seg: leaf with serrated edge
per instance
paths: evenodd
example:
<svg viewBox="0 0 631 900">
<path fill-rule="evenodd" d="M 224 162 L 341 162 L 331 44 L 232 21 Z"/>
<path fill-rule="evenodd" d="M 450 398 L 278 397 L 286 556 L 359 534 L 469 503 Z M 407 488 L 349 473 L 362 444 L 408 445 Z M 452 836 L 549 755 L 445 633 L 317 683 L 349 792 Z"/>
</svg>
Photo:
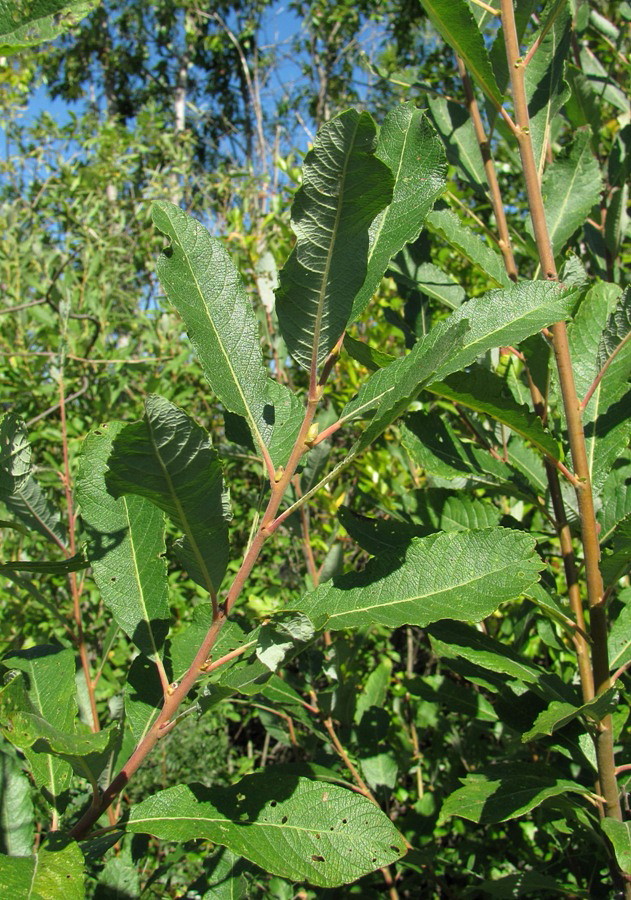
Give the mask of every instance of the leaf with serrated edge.
<svg viewBox="0 0 631 900">
<path fill-rule="evenodd" d="M 351 109 L 333 118 L 320 129 L 303 165 L 303 184 L 295 196 L 292 208 L 292 226 L 296 236 L 296 245 L 279 275 L 280 285 L 277 291 L 276 307 L 281 333 L 293 358 L 306 369 L 316 372 L 342 335 L 349 321 L 355 298 L 366 278 L 369 252 L 369 228 L 374 218 L 392 199 L 393 176 L 389 168 L 375 156 L 376 126 L 368 114 Z"/>
<path fill-rule="evenodd" d="M 483 239 L 471 231 L 452 210 L 445 209 L 431 211 L 426 218 L 426 224 L 431 231 L 435 232 L 491 278 L 498 287 L 508 287 L 510 283 L 501 255 L 485 243 Z"/>
<path fill-rule="evenodd" d="M 601 827 L 607 835 L 613 846 L 618 865 L 622 872 L 631 875 L 631 821 L 620 822 L 611 818 L 601 820 Z"/>
<path fill-rule="evenodd" d="M 517 597 L 538 579 L 543 564 L 535 551 L 535 540 L 524 533 L 502 528 L 491 528 L 468 532 L 441 533 L 423 538 L 413 538 L 401 556 L 373 559 L 362 572 L 345 574 L 332 580 L 304 597 L 297 606 L 318 627 L 330 630 L 361 626 L 368 622 L 394 627 L 406 624 L 424 626 L 447 617 L 470 622 L 477 622 L 494 612 L 501 603 Z"/>
<path fill-rule="evenodd" d="M 367 799 L 335 785 L 311 781 L 305 778 L 274 774 L 272 769 L 246 777 L 232 787 L 206 789 L 198 785 L 179 785 L 158 793 L 132 808 L 125 826 L 128 832 L 150 834 L 166 840 L 206 839 L 225 846 L 273 874 L 299 882 L 306 882 L 323 887 L 334 887 L 351 882 L 381 866 L 389 865 L 403 856 L 406 851 L 404 841 L 385 814 Z"/>
<path fill-rule="evenodd" d="M 503 98 L 497 85 L 484 40 L 470 6 L 465 0 L 422 0 L 422 4 L 434 26 L 441 36 L 463 60 L 469 72 L 488 97 L 498 106 L 502 104 Z"/>
<path fill-rule="evenodd" d="M 560 460 L 562 456 L 559 445 L 552 435 L 544 429 L 539 418 L 525 406 L 517 403 L 513 398 L 504 380 L 497 375 L 481 366 L 475 366 L 465 373 L 454 373 L 442 382 L 434 382 L 427 386 L 426 390 L 435 395 L 450 400 L 458 405 L 490 417 L 506 426 L 532 443 L 541 453 L 554 460 Z"/>
<path fill-rule="evenodd" d="M 228 513 L 220 463 L 207 433 L 182 411 L 162 397 L 151 395 L 146 399 L 144 420 L 124 427 L 114 440 L 105 478 L 108 490 L 117 498 L 125 494 L 135 494 L 148 499 L 165 512 L 184 535 L 183 541 L 175 545 L 179 557 L 191 577 L 213 596 L 218 591 L 228 560 Z"/>
<path fill-rule="evenodd" d="M 4 690 L 8 692 L 7 701 L 15 710 L 33 711 L 53 726 L 64 732 L 73 732 L 77 710 L 75 679 L 75 659 L 72 651 L 55 646 L 41 645 L 7 657 L 2 661 L 5 667 L 18 670 L 27 677 L 24 681 L 21 676 L 10 681 Z M 70 783 L 71 769 L 68 763 L 45 754 L 38 754 L 25 747 L 24 752 L 29 762 L 37 786 L 46 789 L 53 801 L 57 805 Z M 25 702 L 19 702 L 19 695 L 12 688 L 20 688 L 20 681 L 26 694 Z"/>
<path fill-rule="evenodd" d="M 391 258 L 408 243 L 418 238 L 426 215 L 444 189 L 446 165 L 441 142 L 423 114 L 408 102 L 394 108 L 386 117 L 379 131 L 375 156 L 386 164 L 394 175 L 394 187 L 392 201 L 373 221 L 369 229 L 370 241 L 366 278 L 352 305 L 351 321 L 357 319 L 366 307 L 377 288 Z"/>
<path fill-rule="evenodd" d="M 590 719 L 597 722 L 616 708 L 618 704 L 618 693 L 615 686 L 597 696 L 587 703 L 580 706 L 575 706 L 569 703 L 560 701 L 554 701 L 538 715 L 532 727 L 522 735 L 522 741 L 527 742 L 537 740 L 552 734 L 581 715 L 585 715 Z"/>
<path fill-rule="evenodd" d="M 550 28 L 550 21 L 544 21 L 539 32 L 533 36 L 531 47 L 538 41 L 537 49 L 526 67 L 524 76 L 530 122 L 530 130 L 537 167 L 540 175 L 544 169 L 547 149 L 551 136 L 552 123 L 569 95 L 569 89 L 563 78 L 571 37 L 572 15 L 566 2 L 556 3 L 550 14 L 554 17 Z"/>
<path fill-rule="evenodd" d="M 450 795 L 442 806 L 439 822 L 443 822 L 451 816 L 459 816 L 473 822 L 487 824 L 503 822 L 526 814 L 549 798 L 562 795 L 569 801 L 569 794 L 588 795 L 589 790 L 577 783 L 566 779 L 557 778 L 554 774 L 544 775 L 541 768 L 520 762 L 517 771 L 514 763 L 491 766 L 482 771 L 467 776 L 464 780 L 464 786 Z"/>
<path fill-rule="evenodd" d="M 0 55 L 6 56 L 28 47 L 32 47 L 44 42 L 53 40 L 68 31 L 95 8 L 101 0 L 39 0 L 39 2 L 3 2 L 0 6 Z"/>
<path fill-rule="evenodd" d="M 542 182 L 542 191 L 547 225 L 554 254 L 558 255 L 572 236 L 583 224 L 593 206 L 599 202 L 602 185 L 598 163 L 592 153 L 590 144 L 591 132 L 589 128 L 579 130 L 567 152 L 558 156 L 545 171 Z M 532 235 L 532 227 L 529 221 L 527 228 Z"/>
<path fill-rule="evenodd" d="M 292 394 L 286 386 L 276 384 L 268 377 L 263 361 L 256 318 L 240 277 L 226 249 L 198 222 L 171 203 L 160 201 L 152 206 L 153 223 L 171 240 L 171 247 L 160 256 L 157 268 L 159 278 L 167 296 L 184 321 L 188 335 L 210 386 L 226 409 L 245 418 L 258 449 L 265 447 L 270 439 L 270 421 L 280 393 Z M 292 402 L 283 398 L 283 407 Z"/>
<path fill-rule="evenodd" d="M 81 515 L 89 530 L 89 556 L 95 581 L 106 605 L 120 626 L 144 654 L 151 658 L 160 657 L 170 621 L 168 598 L 167 567 L 165 556 L 164 515 L 153 503 L 143 497 L 127 496 L 116 499 L 106 490 L 105 477 L 108 457 L 114 440 L 121 432 L 124 423 L 117 422 L 102 426 L 86 438 L 82 450 L 76 486 Z"/>
</svg>

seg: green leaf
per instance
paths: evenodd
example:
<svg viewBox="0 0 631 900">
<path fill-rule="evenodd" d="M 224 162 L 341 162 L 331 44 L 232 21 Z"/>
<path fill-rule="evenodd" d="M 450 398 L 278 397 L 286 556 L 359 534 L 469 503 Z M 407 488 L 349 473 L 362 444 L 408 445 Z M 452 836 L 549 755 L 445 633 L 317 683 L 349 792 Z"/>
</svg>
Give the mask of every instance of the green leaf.
<svg viewBox="0 0 631 900">
<path fill-rule="evenodd" d="M 31 461 L 31 451 L 24 423 L 16 416 L 7 412 L 0 420 L 0 498 L 12 513 L 16 516 L 28 527 L 35 530 L 57 545 L 65 545 L 66 536 L 57 511 L 47 500 L 38 484 L 30 473 Z"/>
<path fill-rule="evenodd" d="M 320 129 L 303 165 L 303 184 L 295 196 L 292 208 L 292 226 L 296 236 L 296 245 L 280 273 L 280 286 L 277 292 L 276 307 L 280 329 L 290 353 L 300 365 L 315 372 L 341 337 L 350 319 L 354 301 L 367 276 L 369 255 L 369 227 L 379 212 L 391 202 L 394 180 L 390 169 L 375 156 L 376 127 L 370 115 L 351 109 L 333 118 Z"/>
<path fill-rule="evenodd" d="M 467 321 L 470 327 L 462 346 L 454 348 L 453 356 L 437 370 L 436 377 L 441 379 L 454 372 L 465 368 L 470 365 L 482 354 L 493 348 L 518 344 L 526 338 L 556 322 L 570 317 L 580 292 L 575 288 L 563 288 L 557 284 L 540 281 L 531 281 L 514 285 L 505 290 L 493 290 L 464 304 L 451 315 L 447 322 L 452 323 Z"/>
<path fill-rule="evenodd" d="M 598 347 L 597 364 L 600 370 L 607 364 L 611 365 L 613 356 L 618 356 L 624 349 L 625 355 L 624 369 L 627 379 L 631 366 L 631 352 L 629 348 L 631 335 L 631 287 L 627 287 L 608 319 Z"/>
<path fill-rule="evenodd" d="M 22 900 L 43 900 L 62 897 L 66 900 L 85 900 L 84 879 L 84 859 L 78 844 L 73 842 L 57 848 L 51 842 L 46 846 L 42 847 L 36 855 L 25 857 L 0 857 L 0 892 L 2 896 L 18 898 Z"/>
<path fill-rule="evenodd" d="M 463 60 L 467 69 L 486 95 L 498 106 L 502 106 L 503 98 L 497 85 L 484 40 L 470 6 L 465 0 L 422 0 L 422 4 L 430 20 L 441 36 Z"/>
<path fill-rule="evenodd" d="M 24 857 L 32 854 L 35 829 L 33 804 L 31 796 L 31 786 L 28 779 L 24 774 L 15 753 L 9 746 L 0 748 L 0 852 L 12 856 Z"/>
<path fill-rule="evenodd" d="M 460 440 L 449 422 L 437 412 L 423 412 L 419 411 L 406 416 L 400 426 L 402 442 L 413 461 L 427 474 L 446 479 L 453 479 L 466 477 L 495 486 L 510 478 L 511 472 L 507 465 L 491 457 L 488 453 Z"/>
<path fill-rule="evenodd" d="M 611 551 L 603 554 L 601 565 L 601 570 L 605 586 L 612 585 L 631 571 L 631 516 L 628 516 L 617 525 L 613 536 Z"/>
<path fill-rule="evenodd" d="M 621 609 L 613 620 L 608 640 L 610 668 L 613 672 L 631 660 L 631 588 L 627 587 L 620 592 L 619 601 L 623 604 Z"/>
<path fill-rule="evenodd" d="M 447 617 L 471 622 L 478 621 L 494 612 L 501 603 L 517 597 L 536 580 L 543 564 L 535 552 L 535 540 L 524 533 L 501 528 L 490 528 L 478 531 L 445 533 L 412 539 L 402 558 L 395 556 L 371 560 L 362 572 L 342 575 L 306 595 L 297 606 L 317 627 L 333 630 L 364 625 L 367 621 L 392 627 L 410 624 L 424 626 Z"/>
<path fill-rule="evenodd" d="M 547 224 L 554 255 L 558 256 L 572 236 L 583 224 L 593 206 L 599 202 L 602 183 L 598 163 L 593 155 L 590 144 L 591 135 L 588 128 L 578 130 L 568 150 L 559 156 L 546 168 L 542 182 L 542 190 Z M 528 231 L 532 235 L 532 226 L 529 220 Z"/>
<path fill-rule="evenodd" d="M 428 630 L 435 653 L 441 657 L 463 659 L 492 672 L 508 676 L 524 684 L 535 686 L 541 682 L 545 674 L 543 670 L 518 654 L 509 646 L 489 637 L 471 626 L 450 620 L 433 623 Z"/>
<path fill-rule="evenodd" d="M 595 492 L 599 494 L 617 459 L 626 449 L 631 431 L 631 420 L 627 413 L 629 398 L 623 396 L 627 390 L 627 377 L 625 371 L 627 363 L 626 350 L 617 355 L 592 395 L 583 415 L 588 459 L 592 483 Z M 610 283 L 596 282 L 586 293 L 568 329 L 568 336 L 578 397 L 585 397 L 599 372 L 599 360 L 604 347 L 604 336 L 616 308 L 620 308 L 620 287 Z"/>
<path fill-rule="evenodd" d="M 175 680 L 180 679 L 192 663 L 198 649 L 212 624 L 212 605 L 208 603 L 200 603 L 193 609 L 190 623 L 183 629 L 172 637 L 170 649 L 170 657 L 173 668 L 173 676 Z M 212 657 L 215 661 L 247 644 L 251 644 L 252 650 L 250 655 L 254 654 L 258 635 L 257 629 L 250 633 L 246 633 L 238 622 L 230 619 L 223 626 L 213 647 Z M 218 671 L 219 677 L 231 667 L 227 665 Z"/>
<path fill-rule="evenodd" d="M 201 838 L 220 844 L 260 866 L 269 872 L 291 880 L 323 887 L 334 887 L 354 881 L 377 868 L 397 861 L 405 852 L 405 843 L 385 814 L 367 799 L 335 785 L 316 782 L 303 778 L 275 774 L 273 768 L 248 776 L 232 787 L 207 789 L 197 785 L 180 785 L 160 792 L 132 808 L 126 826 L 128 831 L 153 835 L 166 840 L 184 841 Z"/>
<path fill-rule="evenodd" d="M 163 513 L 146 498 L 128 495 L 115 500 L 106 489 L 105 476 L 108 459 L 114 442 L 124 428 L 123 423 L 116 422 L 105 425 L 88 435 L 83 445 L 76 485 L 77 496 L 83 520 L 89 528 L 89 556 L 94 578 L 106 605 L 119 625 L 134 642 L 141 652 L 154 659 L 161 656 L 170 621 Z"/>
<path fill-rule="evenodd" d="M 75 661 L 73 651 L 50 645 L 42 645 L 4 658 L 3 665 L 12 670 L 17 670 L 24 674 L 13 678 L 2 691 L 0 705 L 9 714 L 22 712 L 34 713 L 61 732 L 73 733 L 77 709 L 75 679 Z M 30 746 L 22 748 L 33 774 L 36 785 L 45 791 L 47 799 L 60 810 L 68 799 L 65 793 L 70 784 L 71 768 L 66 761 L 35 752 Z M 5 736 L 11 741 L 11 731 L 5 731 Z"/>
<path fill-rule="evenodd" d="M 185 537 L 175 545 L 179 558 L 190 576 L 214 597 L 219 589 L 228 561 L 228 503 L 223 483 L 221 464 L 206 432 L 182 411 L 162 397 L 151 395 L 145 401 L 145 415 L 142 421 L 127 426 L 115 437 L 105 480 L 107 488 L 115 497 L 130 493 L 145 497 L 165 512 Z"/>
<path fill-rule="evenodd" d="M 447 322 L 435 327 L 422 339 L 418 341 L 406 356 L 398 358 L 386 368 L 377 371 L 363 383 L 357 395 L 343 409 L 341 419 L 348 420 L 367 413 L 377 407 L 377 411 L 369 425 L 365 428 L 356 446 L 357 452 L 367 446 L 377 437 L 407 408 L 409 404 L 452 356 L 456 349 L 462 346 L 469 324 L 465 321 L 453 321 L 451 317 Z"/>
<path fill-rule="evenodd" d="M 352 358 L 371 371 L 375 371 L 392 363 L 396 358 L 377 349 L 370 346 L 362 341 L 356 340 L 347 333 L 344 336 L 344 348 Z"/>
<path fill-rule="evenodd" d="M 380 128 L 375 156 L 386 164 L 394 176 L 394 188 L 391 202 L 372 222 L 369 232 L 370 246 L 365 280 L 353 303 L 351 321 L 359 318 L 377 289 L 391 258 L 408 243 L 416 240 L 420 233 L 425 217 L 444 189 L 446 165 L 441 143 L 425 116 L 411 104 L 407 103 L 398 106 L 389 112 Z"/>
<path fill-rule="evenodd" d="M 0 564 L 0 572 L 10 573 L 11 572 L 29 572 L 39 574 L 45 574 L 64 575 L 73 572 L 81 571 L 87 568 L 91 564 L 82 552 L 63 560 L 57 561 L 36 561 L 22 560 Z"/>
<path fill-rule="evenodd" d="M 188 334 L 210 386 L 227 410 L 246 419 L 257 448 L 267 447 L 271 434 L 296 427 L 295 419 L 296 401 L 289 399 L 290 390 L 269 379 L 263 363 L 257 321 L 240 277 L 228 253 L 219 241 L 211 237 L 205 228 L 173 204 L 162 201 L 153 204 L 152 215 L 155 224 L 171 241 L 171 245 L 160 257 L 157 268 L 159 277 L 166 294 L 183 319 Z"/>
<path fill-rule="evenodd" d="M 30 0 L 0 0 L 0 56 L 6 56 L 27 47 L 31 47 L 44 42 L 53 40 L 71 29 L 98 5 L 100 0 Z"/>
<path fill-rule="evenodd" d="M 486 186 L 486 177 L 480 149 L 471 119 L 466 110 L 462 105 L 445 99 L 437 95 L 427 95 L 427 102 L 430 119 L 444 141 L 447 157 L 450 163 L 458 168 L 460 177 L 478 191 L 484 193 Z"/>
<path fill-rule="evenodd" d="M 522 735 L 522 742 L 538 740 L 553 733 L 578 717 L 585 716 L 591 720 L 597 722 L 610 713 L 618 706 L 619 698 L 618 691 L 613 687 L 597 696 L 587 703 L 577 707 L 569 703 L 558 701 L 551 702 L 547 708 L 538 715 L 531 729 Z"/>
<path fill-rule="evenodd" d="M 550 798 L 563 795 L 568 801 L 571 793 L 588 795 L 590 791 L 574 781 L 558 778 L 551 774 L 542 775 L 542 768 L 520 762 L 517 767 L 515 763 L 498 764 L 469 775 L 462 781 L 464 786 L 450 795 L 442 806 L 439 822 L 445 822 L 450 816 L 458 816 L 479 824 L 492 824 L 507 821 L 523 815 Z"/>
<path fill-rule="evenodd" d="M 423 537 L 439 529 L 388 519 L 374 519 L 356 513 L 347 507 L 341 506 L 338 512 L 339 521 L 354 541 L 363 549 L 372 555 L 379 555 L 393 550 L 400 551 L 415 537 Z"/>
<path fill-rule="evenodd" d="M 357 700 L 354 718 L 356 724 L 360 724 L 364 715 L 370 707 L 384 708 L 392 674 L 392 662 L 389 658 L 385 658 L 370 672 L 365 685 Z"/>
<path fill-rule="evenodd" d="M 549 21 L 544 21 L 538 32 L 534 35 L 531 47 L 540 39 L 540 43 L 525 69 L 525 83 L 530 123 L 529 125 L 536 163 L 540 176 L 544 170 L 548 144 L 551 139 L 555 120 L 569 95 L 569 90 L 564 80 L 564 66 L 570 47 L 572 16 L 567 2 L 555 5 L 551 12 L 553 19 L 551 26 Z"/>
<path fill-rule="evenodd" d="M 529 441 L 540 452 L 554 460 L 562 459 L 562 454 L 558 443 L 551 434 L 544 429 L 539 418 L 525 406 L 515 402 L 504 380 L 496 374 L 481 366 L 474 366 L 466 373 L 454 373 L 443 382 L 434 382 L 427 386 L 426 390 L 434 395 L 450 400 L 458 405 L 490 417 L 506 426 Z"/>
<path fill-rule="evenodd" d="M 434 210 L 427 215 L 426 220 L 427 227 L 446 241 L 474 265 L 479 267 L 498 287 L 508 287 L 511 283 L 506 272 L 502 256 L 492 248 L 458 217 L 456 213 L 448 209 Z"/>
<path fill-rule="evenodd" d="M 624 519 L 631 516 L 631 463 L 614 469 L 605 482 L 602 491 L 602 507 L 598 514 L 598 518 L 601 528 L 599 538 L 603 546 L 613 535 L 618 524 Z"/>
<path fill-rule="evenodd" d="M 620 869 L 627 874 L 631 874 L 631 822 L 620 822 L 611 818 L 605 818 L 601 820 L 601 827 L 611 842 L 613 846 L 617 862 Z"/>
<path fill-rule="evenodd" d="M 131 664 L 125 686 L 124 698 L 125 720 L 130 729 L 137 745 L 143 739 L 160 712 L 164 699 L 164 691 L 155 662 L 142 655 L 138 655 Z"/>
<path fill-rule="evenodd" d="M 205 891 L 203 896 L 204 900 L 240 900 L 247 897 L 249 884 L 244 874 L 247 868 L 244 860 L 224 847 L 219 847 L 210 859 L 205 859 L 205 868 L 207 872 L 207 881 L 209 886 Z"/>
<path fill-rule="evenodd" d="M 482 529 L 498 525 L 501 517 L 501 511 L 491 503 L 472 497 L 468 497 L 461 493 L 446 497 L 441 513 L 439 525 L 442 531 L 471 530 Z"/>
<path fill-rule="evenodd" d="M 466 299 L 465 291 L 462 287 L 454 278 L 431 263 L 425 262 L 417 266 L 415 270 L 413 286 L 425 295 L 439 301 L 450 310 L 457 309 Z M 395 263 L 391 263 L 390 270 L 396 272 L 400 271 Z"/>
<path fill-rule="evenodd" d="M 118 724 L 114 723 L 107 728 L 95 733 L 86 726 L 73 722 L 73 733 L 62 732 L 38 715 L 16 709 L 10 711 L 7 703 L 2 708 L 5 732 L 12 742 L 24 752 L 30 750 L 29 760 L 36 754 L 46 754 L 68 762 L 76 774 L 85 778 L 95 785 L 118 739 Z"/>
</svg>

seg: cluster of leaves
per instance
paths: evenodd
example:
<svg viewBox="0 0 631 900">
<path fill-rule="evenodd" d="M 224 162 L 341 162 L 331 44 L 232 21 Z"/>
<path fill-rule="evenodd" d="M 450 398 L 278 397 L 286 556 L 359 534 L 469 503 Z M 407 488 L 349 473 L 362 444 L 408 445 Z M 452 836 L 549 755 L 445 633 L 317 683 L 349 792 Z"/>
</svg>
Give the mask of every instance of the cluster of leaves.
<svg viewBox="0 0 631 900">
<path fill-rule="evenodd" d="M 151 328 L 135 314 L 154 235 L 117 262 L 112 250 L 134 216 L 97 192 L 89 172 L 67 183 L 68 192 L 93 220 L 59 206 L 60 191 L 46 193 L 66 244 L 43 244 L 35 227 L 12 225 L 13 244 L 3 260 L 12 316 L 2 377 L 16 396 L 27 378 L 34 395 L 18 407 L 34 424 L 35 468 L 24 422 L 10 411 L 0 423 L 0 493 L 8 514 L 9 637 L 0 707 L 4 827 L 0 885 L 19 896 L 83 896 L 86 865 L 92 890 L 177 891 L 193 896 L 291 896 L 297 882 L 306 896 L 379 895 L 385 882 L 392 896 L 608 896 L 628 868 L 629 823 L 621 820 L 613 752 L 622 750 L 629 705 L 624 676 L 631 656 L 629 395 L 631 298 L 624 281 L 629 123 L 618 75 L 624 48 L 619 19 L 560 3 L 517 17 L 531 125 L 527 135 L 541 178 L 545 223 L 561 285 L 541 253 L 531 195 L 514 186 L 523 166 L 513 144 L 525 139 L 504 108 L 512 59 L 500 31 L 473 4 L 431 1 L 424 6 L 438 34 L 462 59 L 463 98 L 427 93 L 423 67 L 392 76 L 417 100 L 395 107 L 378 127 L 369 114 L 349 110 L 323 125 L 304 163 L 291 211 L 294 246 L 281 222 L 275 240 L 286 254 L 273 309 L 265 304 L 259 237 L 236 248 L 244 273 L 258 284 L 262 302 L 256 311 L 223 244 L 173 202 L 155 201 L 151 214 L 164 248 L 156 272 L 189 337 L 196 365 L 174 317 L 165 313 Z M 591 553 L 565 383 L 553 356 L 564 321 L 580 407 L 611 630 L 599 631 L 601 603 L 582 609 Z M 65 383 L 96 348 L 112 363 L 75 398 Z M 147 849 L 139 834 L 178 844 L 172 856 L 153 851 L 154 870 L 141 886 L 134 868 Z M 68 526 L 46 494 L 60 471 Z M 54 443 L 55 429 L 37 418 L 45 405 L 59 414 L 61 451 Z M 142 363 L 131 380 L 121 355 Z M 204 759 L 205 777 L 191 770 L 195 754 Z M 39 203 L 38 185 L 18 188 Z M 138 392 L 149 394 L 138 422 Z M 51 353 L 49 334 L 58 330 L 59 348 Z"/>
</svg>

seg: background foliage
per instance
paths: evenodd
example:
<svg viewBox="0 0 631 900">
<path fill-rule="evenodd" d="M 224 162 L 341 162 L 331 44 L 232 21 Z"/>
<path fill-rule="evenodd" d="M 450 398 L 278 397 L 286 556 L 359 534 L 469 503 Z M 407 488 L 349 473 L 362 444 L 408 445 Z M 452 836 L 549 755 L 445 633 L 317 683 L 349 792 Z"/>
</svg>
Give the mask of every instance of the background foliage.
<svg viewBox="0 0 631 900">
<path fill-rule="evenodd" d="M 562 297 L 542 276 L 516 142 L 497 108 L 510 90 L 500 22 L 474 3 L 294 3 L 281 40 L 271 40 L 278 14 L 274 5 L 106 2 L 89 12 L 88 4 L 61 3 L 25 36 L 1 19 L 4 59 L 2 109 L 7 151 L 0 165 L 2 458 L 2 649 L 7 680 L 2 708 L 0 884 L 17 892 L 38 859 L 35 894 L 68 896 L 179 897 L 453 896 L 608 897 L 625 890 L 619 871 L 629 871 L 627 822 L 599 822 L 593 733 L 610 714 L 624 815 L 627 819 L 629 611 L 629 243 L 628 3 L 518 3 L 517 29 L 529 59 L 524 82 L 553 255 L 568 289 Z M 307 143 L 327 121 L 376 133 L 371 116 L 332 118 L 349 104 L 368 111 L 380 127 L 377 156 L 361 157 L 338 244 L 341 271 L 362 254 L 362 233 L 383 206 L 389 218 L 380 250 L 319 349 L 321 368 L 348 320 L 350 325 L 315 420 L 322 435 L 287 488 L 293 504 L 352 453 L 354 462 L 277 527 L 224 628 L 216 658 L 253 639 L 257 647 L 198 688 L 192 710 L 155 748 L 100 826 L 132 808 L 126 832 L 64 844 L 93 792 L 105 788 L 154 720 L 162 695 L 156 659 L 170 682 L 180 680 L 211 621 L 213 595 L 224 571 L 200 572 L 181 538 L 189 521 L 222 542 L 223 526 L 194 504 L 177 514 L 164 501 L 146 445 L 149 426 L 167 429 L 176 406 L 203 485 L 223 471 L 233 509 L 224 587 L 230 584 L 258 529 L 271 490 L 252 428 L 261 428 L 275 467 L 287 465 L 296 419 L 291 393 L 309 391 L 308 305 L 297 315 L 292 286 L 300 281 L 301 203 L 309 215 L 310 169 L 301 167 Z M 268 765 L 257 790 L 285 776 L 297 786 L 273 814 L 306 820 L 313 783 L 344 805 L 350 785 L 379 802 L 395 857 L 329 881 L 284 870 L 213 831 L 143 831 L 169 790 L 188 809 L 184 785 L 198 783 L 209 821 L 240 800 L 234 783 Z M 178 249 L 191 260 L 190 222 L 168 203 L 194 214 L 229 250 L 215 265 L 243 276 L 249 328 L 263 355 L 260 371 L 242 378 L 257 403 L 257 378 L 284 419 L 267 433 L 263 412 L 239 406 L 197 347 L 174 270 Z M 565 413 L 549 345 L 538 332 L 565 318 L 594 485 L 609 621 L 609 669 L 616 682 L 595 699 L 586 696 L 571 584 L 586 580 Z M 149 635 L 118 610 L 111 545 L 129 521 L 153 561 Z M 104 526 L 104 470 L 110 443 L 122 428 L 134 424 L 125 451 L 142 457 L 145 497 L 125 493 L 135 477 L 120 466 L 110 480 L 112 520 Z M 397 139 L 406 126 L 419 143 L 401 164 L 413 188 L 389 177 Z M 308 616 L 318 633 L 297 630 L 296 613 Z M 160 285 L 155 264 L 168 237 L 175 255 L 161 258 Z M 382 386 L 399 390 L 397 403 L 380 402 Z M 560 474 L 561 502 L 551 489 L 550 468 Z M 507 221 L 497 214 L 493 171 Z M 58 98 L 59 117 L 46 111 L 47 98 Z M 344 136 L 334 147 L 342 154 L 354 157 Z M 432 574 L 433 582 L 419 591 L 419 572 Z"/>
</svg>

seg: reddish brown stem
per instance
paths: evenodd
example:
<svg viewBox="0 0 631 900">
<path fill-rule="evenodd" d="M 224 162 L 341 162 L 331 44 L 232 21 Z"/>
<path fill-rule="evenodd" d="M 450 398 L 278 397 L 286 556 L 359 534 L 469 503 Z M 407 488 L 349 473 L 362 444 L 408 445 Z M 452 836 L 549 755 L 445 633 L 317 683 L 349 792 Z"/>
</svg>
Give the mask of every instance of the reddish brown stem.
<svg viewBox="0 0 631 900">
<path fill-rule="evenodd" d="M 580 482 L 576 489 L 578 501 L 588 600 L 590 608 L 590 630 L 593 643 L 592 664 L 595 693 L 600 693 L 610 686 L 607 640 L 607 618 L 603 598 L 604 590 L 599 566 L 600 552 L 589 468 L 579 402 L 576 392 L 565 322 L 559 322 L 553 328 L 553 346 L 566 419 L 573 467 Z M 522 163 L 531 218 L 541 266 L 547 280 L 557 280 L 557 271 L 547 226 L 541 190 L 530 133 L 530 125 L 524 77 L 524 63 L 520 56 L 512 0 L 501 0 L 502 23 L 514 103 L 517 128 L 516 133 Z M 621 821 L 622 816 L 615 772 L 611 716 L 607 716 L 602 722 L 595 738 L 595 745 L 601 791 L 605 798 L 605 815 Z"/>
</svg>

